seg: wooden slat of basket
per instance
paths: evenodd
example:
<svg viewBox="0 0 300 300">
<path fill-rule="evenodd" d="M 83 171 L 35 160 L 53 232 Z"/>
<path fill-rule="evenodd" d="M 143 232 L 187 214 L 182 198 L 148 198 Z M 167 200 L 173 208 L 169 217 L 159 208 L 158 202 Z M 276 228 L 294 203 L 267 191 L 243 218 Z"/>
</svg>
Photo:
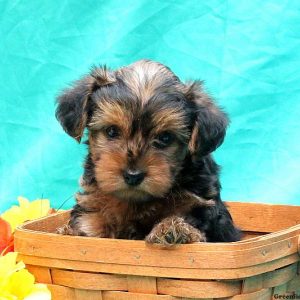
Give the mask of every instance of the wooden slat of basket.
<svg viewBox="0 0 300 300">
<path fill-rule="evenodd" d="M 56 285 L 50 285 L 48 283 L 48 287 L 51 292 L 52 298 L 54 300 L 102 300 L 102 292 L 100 291 L 83 290 L 79 289 L 75 289 L 67 287 Z"/>
<path fill-rule="evenodd" d="M 296 276 L 297 272 L 297 264 L 293 264 L 283 268 L 277 269 L 271 272 L 268 272 L 260 275 L 247 278 L 243 281 L 242 289 L 242 293 L 248 293 L 257 291 L 264 288 L 270 288 L 281 285 L 287 283 L 293 279 Z"/>
<path fill-rule="evenodd" d="M 161 295 L 143 294 L 139 294 L 127 292 L 107 291 L 103 291 L 102 294 L 103 300 L 180 300 L 180 299 L 167 295 Z"/>
<path fill-rule="evenodd" d="M 287 283 L 295 277 L 297 273 L 297 264 L 293 264 L 284 268 L 276 270 L 275 271 L 264 274 L 263 283 L 263 287 L 266 288 L 273 287 Z"/>
<path fill-rule="evenodd" d="M 254 276 L 244 279 L 243 282 L 241 292 L 243 294 L 245 294 L 255 292 L 260 290 L 263 289 L 263 275 L 261 274 L 259 275 Z"/>
<path fill-rule="evenodd" d="M 231 297 L 221 299 L 223 300 L 271 300 L 272 298 L 272 289 L 262 289 L 262 290 L 255 292 L 246 294 L 242 294 Z"/>
<path fill-rule="evenodd" d="M 268 234 L 269 233 L 253 232 L 247 231 L 243 231 L 242 240 L 243 242 L 250 239 L 259 238 L 264 234 Z"/>
<path fill-rule="evenodd" d="M 23 261 L 28 264 L 48 267 L 65 269 L 82 271 L 99 272 L 118 274 L 129 274 L 134 275 L 177 278 L 196 279 L 236 279 L 248 277 L 274 270 L 299 261 L 299 255 L 296 254 L 286 257 L 267 263 L 255 266 L 234 269 L 230 268 L 226 269 L 185 269 L 177 268 L 149 267 L 129 265 L 122 265 L 118 264 L 90 262 L 66 260 L 23 255 L 18 254 L 18 259 Z"/>
<path fill-rule="evenodd" d="M 101 291 L 85 290 L 78 289 L 74 289 L 74 298 L 71 299 L 74 300 L 101 300 L 103 299 Z M 70 300 L 68 299 L 63 299 L 66 300 Z M 54 299 L 52 300 L 57 300 L 55 299 Z"/>
<path fill-rule="evenodd" d="M 56 233 L 57 228 L 62 226 L 67 223 L 70 217 L 70 211 L 61 211 L 41 218 L 37 220 L 34 220 L 37 222 L 33 222 L 31 221 L 27 222 L 23 225 L 26 229 L 31 230 L 49 233 Z"/>
<path fill-rule="evenodd" d="M 50 284 L 52 283 L 51 273 L 50 272 L 50 268 L 46 267 L 42 267 L 38 265 L 32 265 L 26 264 L 26 267 L 30 273 L 34 274 L 36 281 L 41 283 Z"/>
<path fill-rule="evenodd" d="M 286 229 L 272 233 L 267 234 L 252 238 L 248 240 L 243 240 L 236 242 L 232 243 L 228 243 L 225 245 L 233 245 L 235 248 L 237 244 L 238 245 L 240 246 L 238 250 L 242 250 L 250 247 L 248 246 L 250 245 L 254 245 L 252 246 L 258 247 L 266 244 L 266 242 L 271 243 L 269 244 L 273 243 L 278 242 L 278 241 L 287 239 L 295 235 L 300 234 L 300 224 L 294 226 L 287 229 Z"/>
<path fill-rule="evenodd" d="M 288 228 L 298 224 L 300 224 L 300 206 L 281 205 L 253 203 L 230 202 L 226 202 L 229 209 L 236 224 L 246 231 L 267 232 L 273 232 Z"/>
<path fill-rule="evenodd" d="M 202 298 L 218 298 L 227 297 L 239 294 L 241 289 L 241 281 L 193 281 L 183 280 L 167 279 L 163 279 L 159 278 L 157 281 L 157 290 L 159 294 L 165 294 L 179 297 Z"/>
<path fill-rule="evenodd" d="M 293 293 L 292 292 L 299 294 L 300 294 L 300 275 L 299 275 L 295 277 L 289 282 L 288 281 L 287 288 L 287 292 Z"/>
<path fill-rule="evenodd" d="M 61 236 L 41 234 L 34 237 L 28 232 L 20 232 L 16 239 L 16 247 L 20 253 L 60 259 L 67 257 L 72 260 L 105 262 L 110 261 L 119 264 L 124 264 L 144 266 L 174 267 L 185 268 L 218 268 L 221 266 L 224 268 L 233 268 L 251 266 L 275 260 L 298 252 L 298 228 L 290 238 L 273 243 L 266 242 L 266 244 L 258 247 L 241 250 L 231 251 L 224 250 L 220 243 L 214 252 L 207 250 L 207 245 L 203 244 L 199 245 L 197 250 L 184 251 L 185 247 L 180 246 L 173 250 L 166 251 L 161 249 L 151 248 L 147 247 L 144 243 L 137 246 L 133 244 L 127 244 L 120 240 L 116 240 L 114 246 L 107 246 L 105 242 L 101 243 L 96 239 L 72 240 L 70 241 L 66 238 L 77 238 L 75 237 L 65 237 L 65 240 Z M 56 248 L 56 252 L 51 250 Z"/>
<path fill-rule="evenodd" d="M 273 295 L 277 294 L 279 295 L 283 295 L 287 294 L 287 284 L 282 284 L 284 285 L 279 285 L 273 288 Z"/>
<path fill-rule="evenodd" d="M 76 272 L 64 270 L 52 269 L 51 271 L 53 284 L 71 287 L 79 289 L 96 290 L 104 290 L 127 291 L 128 289 L 127 284 L 127 280 L 126 276 L 119 275 L 103 274 Z"/>
<path fill-rule="evenodd" d="M 157 294 L 157 278 L 155 277 L 141 276 L 127 276 L 128 290 L 129 292 L 138 293 L 153 294 Z"/>
<path fill-rule="evenodd" d="M 57 300 L 62 300 L 75 299 L 75 296 L 74 289 L 62 286 L 61 286 L 49 284 L 47 285 L 51 293 L 52 297 L 52 299 Z"/>
</svg>

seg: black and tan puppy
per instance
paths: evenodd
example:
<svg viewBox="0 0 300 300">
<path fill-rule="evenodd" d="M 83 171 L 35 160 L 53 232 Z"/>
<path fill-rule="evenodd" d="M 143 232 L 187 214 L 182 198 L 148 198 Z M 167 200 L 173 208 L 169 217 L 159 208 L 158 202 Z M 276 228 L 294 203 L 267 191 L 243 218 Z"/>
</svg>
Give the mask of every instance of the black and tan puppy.
<svg viewBox="0 0 300 300">
<path fill-rule="evenodd" d="M 70 223 L 59 231 L 66 234 L 127 239 L 144 239 L 148 242 L 167 245 L 205 241 L 212 242 L 227 242 L 240 240 L 240 232 L 234 225 L 230 215 L 220 198 L 219 168 L 210 155 L 223 141 L 228 121 L 226 116 L 202 90 L 200 81 L 182 83 L 170 69 L 159 63 L 147 60 L 142 60 L 112 72 L 104 67 L 94 68 L 90 74 L 78 81 L 58 98 L 57 117 L 66 132 L 77 140 L 81 140 L 85 128 L 88 128 L 88 151 L 81 183 L 83 191 L 77 194 L 77 203 L 72 210 Z"/>
</svg>

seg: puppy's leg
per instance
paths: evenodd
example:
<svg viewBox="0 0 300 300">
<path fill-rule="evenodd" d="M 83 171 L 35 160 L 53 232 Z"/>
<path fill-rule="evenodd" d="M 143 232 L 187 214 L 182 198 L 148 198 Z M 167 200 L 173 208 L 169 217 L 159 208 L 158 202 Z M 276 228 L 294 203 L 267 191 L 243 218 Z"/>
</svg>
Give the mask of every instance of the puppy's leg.
<svg viewBox="0 0 300 300">
<path fill-rule="evenodd" d="M 200 231 L 205 233 L 208 242 L 234 242 L 240 240 L 242 236 L 241 232 L 234 224 L 231 216 L 228 210 L 224 204 L 218 196 L 215 201 L 216 205 L 209 207 L 196 207 L 191 210 L 185 217 L 187 222 L 191 224 L 200 230 Z"/>
<path fill-rule="evenodd" d="M 64 235 L 77 235 L 74 232 L 74 231 L 71 227 L 69 223 L 67 224 L 66 224 L 56 229 L 56 233 Z"/>
<path fill-rule="evenodd" d="M 156 244 L 160 244 L 166 246 L 171 246 L 177 244 L 184 244 L 198 242 L 205 242 L 206 238 L 204 234 L 194 227 L 187 223 L 185 221 L 182 217 L 174 216 L 166 218 L 156 225 L 145 239 L 147 243 Z"/>
<path fill-rule="evenodd" d="M 111 226 L 107 226 L 107 224 L 102 214 L 98 212 L 93 212 L 95 213 L 86 213 L 79 216 L 72 222 L 72 219 L 70 223 L 70 224 L 72 228 L 75 233 L 75 235 L 82 235 L 91 237 L 108 238 L 115 238 L 115 237 L 113 225 L 112 223 Z"/>
<path fill-rule="evenodd" d="M 74 209 L 71 214 L 71 218 L 69 222 L 63 226 L 57 229 L 57 233 L 65 235 L 85 236 L 94 237 L 102 237 L 106 238 L 110 237 L 113 238 L 115 237 L 112 230 L 104 223 L 103 216 L 99 212 L 85 213 L 81 211 L 79 215 Z"/>
</svg>

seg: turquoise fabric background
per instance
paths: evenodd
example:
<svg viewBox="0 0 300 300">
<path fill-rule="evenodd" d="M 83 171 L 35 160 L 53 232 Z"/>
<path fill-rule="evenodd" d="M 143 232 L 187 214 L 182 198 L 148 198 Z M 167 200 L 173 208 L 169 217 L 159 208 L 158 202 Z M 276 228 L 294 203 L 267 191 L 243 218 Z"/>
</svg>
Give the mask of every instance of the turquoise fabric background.
<svg viewBox="0 0 300 300">
<path fill-rule="evenodd" d="M 229 200 L 300 204 L 300 21 L 300 1 L 269 0 L 235 1 L 212 0 L 208 1 L 134 1 L 113 1 L 29 0 L 25 1 L 1 0 L 0 5 L 0 91 L 1 95 L 0 110 L 0 212 L 14 204 L 18 195 L 23 195 L 31 199 L 43 196 L 51 199 L 53 207 L 57 207 L 78 189 L 78 179 L 82 171 L 81 165 L 86 150 L 64 133 L 54 116 L 54 100 L 59 91 L 72 81 L 88 71 L 92 64 L 105 63 L 111 67 L 116 68 L 142 58 L 154 59 L 169 65 L 182 80 L 196 78 L 205 80 L 207 89 L 228 112 L 232 121 L 225 143 L 214 155 L 223 168 L 222 172 L 223 198 Z M 74 202 L 70 199 L 63 207 L 70 207 Z"/>
</svg>

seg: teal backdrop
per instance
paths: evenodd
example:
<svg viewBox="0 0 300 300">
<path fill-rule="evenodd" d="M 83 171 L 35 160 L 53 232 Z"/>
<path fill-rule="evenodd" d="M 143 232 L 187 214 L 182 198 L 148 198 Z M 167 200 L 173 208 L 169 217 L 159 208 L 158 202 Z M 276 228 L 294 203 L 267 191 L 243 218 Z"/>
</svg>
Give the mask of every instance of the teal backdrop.
<svg viewBox="0 0 300 300">
<path fill-rule="evenodd" d="M 218 0 L 202 1 L 112 0 L 100 1 L 2 0 L 0 4 L 0 148 L 0 211 L 4 211 L 17 201 L 17 196 L 22 195 L 31 199 L 45 197 L 50 199 L 53 207 L 58 207 L 69 198 L 64 207 L 70 207 L 73 203 L 72 195 L 78 190 L 78 180 L 82 171 L 82 163 L 86 150 L 84 145 L 78 144 L 64 133 L 54 116 L 56 96 L 60 90 L 86 72 L 95 64 L 104 64 L 116 68 L 142 58 L 154 59 L 168 65 L 182 79 L 204 79 L 207 89 L 230 115 L 231 123 L 225 142 L 214 154 L 222 169 L 223 200 L 300 204 L 300 1 L 275 0 L 229 1 Z"/>
</svg>

